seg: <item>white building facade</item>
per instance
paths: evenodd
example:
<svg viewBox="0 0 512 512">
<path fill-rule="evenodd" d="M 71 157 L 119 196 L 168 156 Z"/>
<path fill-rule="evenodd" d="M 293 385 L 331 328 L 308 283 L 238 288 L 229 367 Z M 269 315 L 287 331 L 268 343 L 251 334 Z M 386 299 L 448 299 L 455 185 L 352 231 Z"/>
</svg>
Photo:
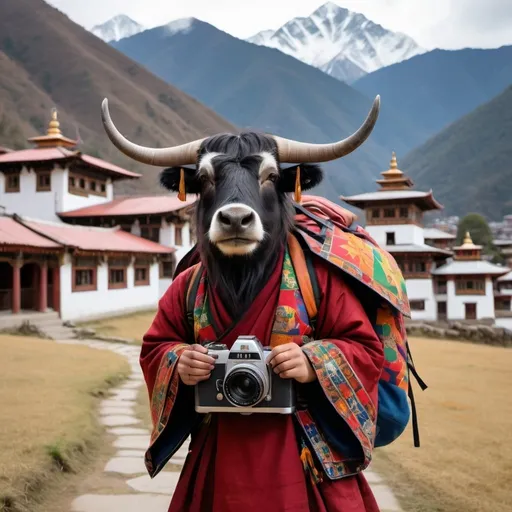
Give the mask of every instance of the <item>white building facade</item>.
<svg viewBox="0 0 512 512">
<path fill-rule="evenodd" d="M 381 187 L 377 192 L 361 194 L 341 199 L 365 211 L 365 228 L 378 244 L 392 254 L 403 273 L 410 303 L 412 320 L 419 321 L 492 320 L 496 318 L 494 289 L 497 278 L 510 270 L 481 260 L 481 248 L 473 245 L 469 237 L 461 247 L 453 248 L 455 236 L 437 229 L 423 228 L 423 216 L 425 212 L 443 208 L 434 198 L 432 192 L 415 191 L 411 180 L 398 168 L 395 154 L 393 153 L 390 169 L 382 173 L 383 178 L 376 181 Z"/>
</svg>

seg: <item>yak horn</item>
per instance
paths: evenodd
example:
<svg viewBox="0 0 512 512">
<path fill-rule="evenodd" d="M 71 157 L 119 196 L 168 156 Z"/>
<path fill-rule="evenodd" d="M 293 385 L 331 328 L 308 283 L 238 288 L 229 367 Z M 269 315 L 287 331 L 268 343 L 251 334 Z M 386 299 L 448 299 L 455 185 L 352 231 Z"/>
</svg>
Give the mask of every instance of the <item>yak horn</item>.
<svg viewBox="0 0 512 512">
<path fill-rule="evenodd" d="M 347 138 L 336 143 L 324 144 L 319 144 L 305 143 L 274 136 L 278 149 L 279 158 L 281 162 L 294 163 L 317 163 L 331 161 L 347 155 L 352 152 L 365 142 L 371 133 L 374 127 L 378 117 L 380 106 L 380 97 L 378 94 L 373 103 L 371 110 L 366 119 L 359 129 L 353 134 Z"/>
<path fill-rule="evenodd" d="M 133 143 L 126 139 L 118 130 L 115 126 L 111 118 L 109 111 L 107 97 L 102 101 L 102 119 L 105 130 L 110 140 L 120 151 L 133 159 L 140 162 L 157 166 L 178 166 L 195 164 L 197 159 L 197 153 L 204 138 L 178 146 L 165 148 L 156 148 L 144 147 Z"/>
</svg>

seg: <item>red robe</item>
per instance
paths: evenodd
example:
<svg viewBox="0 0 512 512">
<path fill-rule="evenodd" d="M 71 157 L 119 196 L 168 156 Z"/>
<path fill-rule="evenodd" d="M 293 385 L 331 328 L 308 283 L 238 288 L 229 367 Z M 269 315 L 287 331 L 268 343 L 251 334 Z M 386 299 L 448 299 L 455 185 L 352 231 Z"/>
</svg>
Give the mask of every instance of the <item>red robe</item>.
<svg viewBox="0 0 512 512">
<path fill-rule="evenodd" d="M 189 453 L 168 512 L 378 512 L 379 508 L 362 473 L 332 481 L 325 477 L 318 485 L 314 485 L 304 471 L 297 443 L 292 416 L 262 414 L 247 416 L 232 414 L 216 414 L 207 426 L 203 426 L 193 435 Z M 321 296 L 317 320 L 317 339 L 333 343 L 353 370 L 375 407 L 377 403 L 378 383 L 384 360 L 383 347 L 359 302 L 343 280 L 339 272 L 335 272 L 319 259 L 315 264 Z M 189 270 L 178 276 L 161 300 L 154 322 L 144 338 L 141 355 L 141 364 L 150 396 L 154 400 L 160 400 L 163 395 L 174 395 L 171 404 L 159 409 L 160 418 L 153 416 L 156 431 L 153 438 L 163 431 L 167 422 L 180 422 L 180 417 L 172 418 L 173 401 L 181 394 L 193 401 L 193 396 L 172 368 L 187 342 L 193 343 L 187 336 L 185 295 Z M 276 270 L 251 307 L 223 342 L 230 347 L 239 335 L 254 334 L 265 345 L 269 344 L 281 279 L 281 265 Z M 210 307 L 216 325 L 226 330 L 232 325 L 229 316 L 220 301 L 210 292 Z M 168 382 L 164 391 L 154 390 L 158 372 L 166 372 Z"/>
</svg>

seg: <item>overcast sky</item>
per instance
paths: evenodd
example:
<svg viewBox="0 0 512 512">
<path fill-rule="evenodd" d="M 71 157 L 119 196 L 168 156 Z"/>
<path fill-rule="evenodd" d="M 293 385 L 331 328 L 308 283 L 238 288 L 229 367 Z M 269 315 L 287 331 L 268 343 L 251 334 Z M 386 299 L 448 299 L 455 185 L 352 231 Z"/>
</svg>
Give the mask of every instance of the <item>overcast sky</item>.
<svg viewBox="0 0 512 512">
<path fill-rule="evenodd" d="M 421 45 L 427 48 L 495 47 L 512 44 L 512 0 L 338 0 L 338 5 L 363 14 L 386 28 L 403 32 L 411 36 Z M 64 12 L 76 22 L 88 28 L 103 22 L 117 14 L 125 14 L 149 28 L 183 17 L 194 17 L 204 20 L 237 37 L 247 37 L 261 30 L 271 28 L 275 29 L 295 16 L 307 16 L 324 2 L 320 0 L 46 0 Z"/>
</svg>

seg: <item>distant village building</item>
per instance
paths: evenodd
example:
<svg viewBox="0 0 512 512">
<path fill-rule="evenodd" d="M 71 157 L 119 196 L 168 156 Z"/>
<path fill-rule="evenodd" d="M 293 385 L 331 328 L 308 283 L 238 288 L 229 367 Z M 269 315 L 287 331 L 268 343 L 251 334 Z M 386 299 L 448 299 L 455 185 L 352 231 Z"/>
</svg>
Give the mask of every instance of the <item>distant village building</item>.
<svg viewBox="0 0 512 512">
<path fill-rule="evenodd" d="M 480 247 L 473 244 L 468 234 L 464 244 L 459 247 L 453 247 L 456 238 L 455 234 L 436 228 L 423 228 L 423 213 L 441 209 L 441 205 L 434 199 L 432 191 L 424 192 L 413 190 L 413 181 L 398 169 L 396 156 L 393 152 L 389 170 L 382 172 L 382 178 L 376 181 L 381 186 L 378 191 L 341 198 L 347 203 L 364 210 L 366 222 L 365 228 L 376 241 L 394 256 L 403 273 L 411 306 L 411 320 L 432 321 L 495 319 L 494 286 L 497 278 L 508 273 L 510 269 L 483 261 Z"/>
<path fill-rule="evenodd" d="M 113 182 L 125 179 L 138 179 L 140 175 L 94 157 L 82 153 L 75 148 L 77 142 L 62 135 L 55 110 L 46 135 L 29 139 L 36 147 L 17 151 L 0 148 L 0 321 L 5 315 L 20 316 L 30 311 L 43 313 L 52 310 L 58 312 L 62 320 L 80 320 L 156 307 L 157 302 L 170 283 L 177 261 L 190 249 L 193 242 L 190 226 L 190 209 L 194 201 L 180 202 L 173 196 L 129 198 L 114 198 Z"/>
<path fill-rule="evenodd" d="M 341 198 L 347 203 L 364 210 L 367 230 L 377 243 L 382 246 L 394 256 L 404 275 L 412 312 L 412 320 L 437 320 L 437 310 L 432 275 L 432 271 L 453 254 L 445 249 L 426 244 L 423 223 L 424 212 L 443 208 L 434 198 L 432 191 L 424 192 L 413 190 L 413 181 L 398 169 L 396 156 L 393 152 L 389 170 L 382 172 L 383 178 L 376 181 L 380 186 L 379 191 Z"/>
<path fill-rule="evenodd" d="M 438 307 L 438 311 L 445 311 L 444 319 L 455 320 L 487 320 L 495 318 L 495 303 L 494 284 L 497 278 L 508 273 L 510 269 L 496 265 L 482 259 L 482 247 L 474 244 L 468 232 L 462 245 L 454 248 L 455 255 L 452 261 L 433 271 L 435 278 Z M 439 321 L 444 318 L 439 315 Z"/>
</svg>

